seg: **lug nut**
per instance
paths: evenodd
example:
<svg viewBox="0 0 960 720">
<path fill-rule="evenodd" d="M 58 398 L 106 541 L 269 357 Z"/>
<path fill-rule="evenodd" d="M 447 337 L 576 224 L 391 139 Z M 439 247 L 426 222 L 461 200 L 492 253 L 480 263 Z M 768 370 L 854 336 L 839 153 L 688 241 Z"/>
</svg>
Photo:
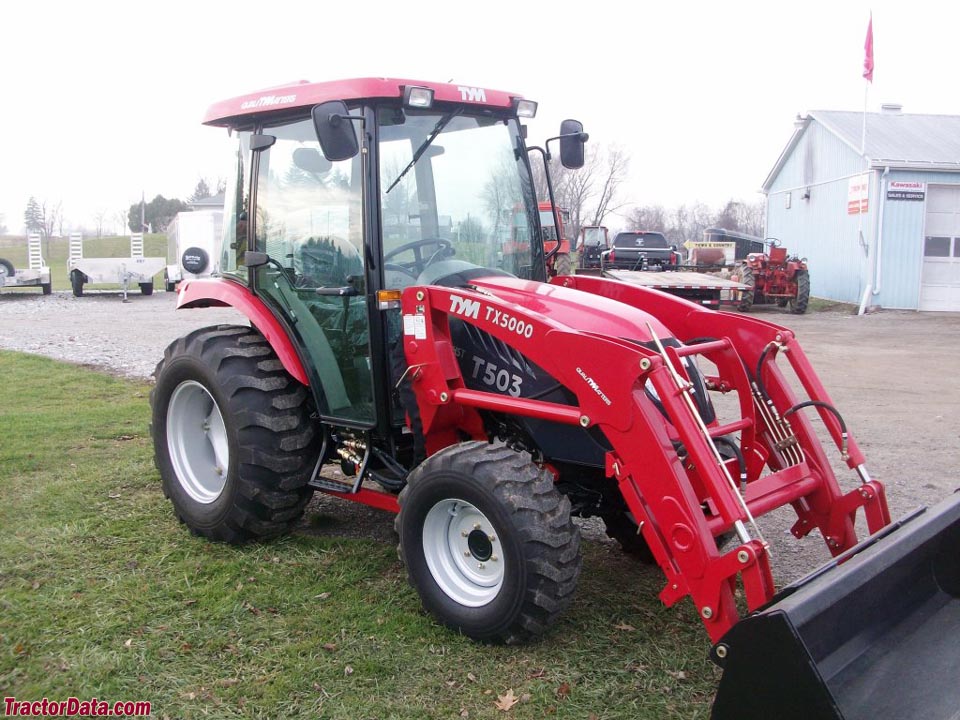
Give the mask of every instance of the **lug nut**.
<svg viewBox="0 0 960 720">
<path fill-rule="evenodd" d="M 727 645 L 721 644 L 716 647 L 716 654 L 718 658 L 722 659 L 726 658 L 728 652 Z"/>
</svg>

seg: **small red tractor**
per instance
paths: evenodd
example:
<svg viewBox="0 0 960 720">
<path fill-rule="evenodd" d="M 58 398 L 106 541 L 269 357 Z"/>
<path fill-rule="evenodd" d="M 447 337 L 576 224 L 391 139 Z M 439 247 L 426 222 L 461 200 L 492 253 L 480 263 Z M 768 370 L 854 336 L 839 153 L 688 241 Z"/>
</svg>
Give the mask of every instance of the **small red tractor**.
<svg viewBox="0 0 960 720">
<path fill-rule="evenodd" d="M 746 313 L 755 304 L 775 303 L 782 308 L 789 306 L 794 315 L 806 313 L 810 294 L 810 282 L 806 259 L 788 255 L 786 248 L 780 246 L 778 239 L 768 238 L 769 251 L 765 253 L 750 253 L 739 267 L 738 281 L 752 290 L 742 293 L 738 309 Z"/>
<path fill-rule="evenodd" d="M 960 664 L 960 495 L 891 524 L 882 484 L 869 475 L 862 452 L 791 330 L 749 317 L 714 311 L 654 290 L 594 276 L 547 276 L 542 211 L 533 192 L 530 152 L 546 157 L 555 140 L 565 167 L 582 167 L 586 136 L 579 121 L 567 120 L 543 148 L 526 147 L 522 119 L 535 114 L 536 104 L 517 95 L 481 88 L 377 78 L 275 88 L 214 104 L 204 122 L 230 130 L 237 145 L 227 191 L 220 277 L 185 281 L 177 307 L 233 306 L 250 322 L 199 329 L 171 343 L 157 367 L 151 403 L 156 464 L 176 516 L 196 534 L 231 544 L 272 537 L 292 529 L 315 491 L 394 512 L 401 557 L 425 608 L 441 623 L 473 639 L 514 644 L 545 633 L 570 604 L 581 570 L 580 533 L 572 518 L 598 516 L 625 548 L 658 565 L 665 576 L 659 598 L 669 606 L 689 597 L 713 644 L 711 657 L 724 668 L 713 718 L 955 718 L 960 694 L 955 671 Z M 754 518 L 782 508 L 795 513 L 794 536 L 821 535 L 835 561 L 778 593 L 773 584 L 770 550 Z M 843 489 L 813 423 L 817 416 L 851 477 Z M 520 221 L 530 242 L 504 253 Z M 856 523 L 860 513 L 871 536 L 858 543 Z"/>
</svg>

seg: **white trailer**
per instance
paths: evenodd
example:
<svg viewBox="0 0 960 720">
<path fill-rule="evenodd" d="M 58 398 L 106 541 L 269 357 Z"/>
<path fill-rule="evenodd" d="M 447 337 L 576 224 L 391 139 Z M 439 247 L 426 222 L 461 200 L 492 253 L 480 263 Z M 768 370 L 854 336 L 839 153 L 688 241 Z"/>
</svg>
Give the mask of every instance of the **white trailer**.
<svg viewBox="0 0 960 720">
<path fill-rule="evenodd" d="M 583 274 L 600 274 L 605 277 L 666 292 L 715 309 L 727 305 L 737 305 L 743 293 L 749 291 L 746 285 L 711 274 L 686 271 L 636 271 L 617 269 L 605 269 L 599 273 L 595 271 L 577 271 Z"/>
<path fill-rule="evenodd" d="M 10 261 L 0 258 L 0 288 L 25 287 L 40 287 L 43 295 L 49 295 L 52 290 L 51 276 L 50 269 L 44 262 L 41 251 L 41 239 L 39 234 L 30 234 L 27 239 L 28 247 L 28 269 L 16 269 Z"/>
<path fill-rule="evenodd" d="M 138 284 L 143 295 L 150 295 L 153 291 L 153 277 L 165 267 L 166 261 L 165 257 L 144 257 L 143 238 L 142 232 L 133 234 L 130 239 L 130 258 L 87 258 L 83 256 L 83 236 L 79 233 L 70 234 L 68 270 L 74 296 L 79 297 L 83 295 L 84 284 L 120 284 L 125 298 L 130 283 Z"/>
<path fill-rule="evenodd" d="M 223 226 L 223 211 L 219 209 L 179 212 L 167 228 L 168 245 L 167 260 L 164 281 L 166 291 L 174 291 L 181 280 L 208 277 L 219 271 Z"/>
</svg>

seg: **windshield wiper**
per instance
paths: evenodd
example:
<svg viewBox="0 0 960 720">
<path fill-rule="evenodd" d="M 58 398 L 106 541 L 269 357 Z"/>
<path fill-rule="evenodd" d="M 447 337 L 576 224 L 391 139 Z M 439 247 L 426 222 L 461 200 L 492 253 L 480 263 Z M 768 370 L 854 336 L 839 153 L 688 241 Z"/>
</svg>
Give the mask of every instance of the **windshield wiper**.
<svg viewBox="0 0 960 720">
<path fill-rule="evenodd" d="M 453 118 L 461 114 L 464 108 L 458 108 L 442 117 L 436 124 L 434 128 L 414 153 L 410 162 L 388 188 L 384 194 L 388 194 L 402 179 L 407 173 L 416 163 L 436 138 Z"/>
</svg>

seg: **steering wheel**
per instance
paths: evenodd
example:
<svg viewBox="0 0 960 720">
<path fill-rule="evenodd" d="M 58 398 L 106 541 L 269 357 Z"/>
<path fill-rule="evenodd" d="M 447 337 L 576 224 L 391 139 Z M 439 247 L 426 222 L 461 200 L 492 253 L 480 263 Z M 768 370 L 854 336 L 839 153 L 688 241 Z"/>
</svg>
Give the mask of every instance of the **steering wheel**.
<svg viewBox="0 0 960 720">
<path fill-rule="evenodd" d="M 439 238 L 426 238 L 404 244 L 388 252 L 383 256 L 384 268 L 399 271 L 407 274 L 414 278 L 418 277 L 428 265 L 437 259 L 451 256 L 455 253 L 449 240 Z M 407 262 L 388 262 L 393 258 L 405 252 L 413 252 L 414 260 Z M 436 246 L 436 250 L 428 254 L 423 250 L 431 246 Z"/>
</svg>

